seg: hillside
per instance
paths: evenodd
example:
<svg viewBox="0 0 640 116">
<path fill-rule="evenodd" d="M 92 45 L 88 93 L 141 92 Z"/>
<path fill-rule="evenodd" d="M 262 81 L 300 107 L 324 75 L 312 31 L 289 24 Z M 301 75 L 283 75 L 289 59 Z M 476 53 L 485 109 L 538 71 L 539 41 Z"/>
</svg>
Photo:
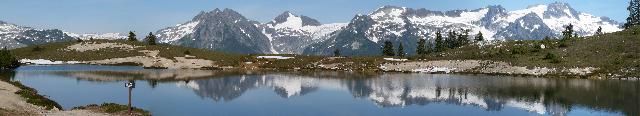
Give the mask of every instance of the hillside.
<svg viewBox="0 0 640 116">
<path fill-rule="evenodd" d="M 604 74 L 609 77 L 613 76 L 630 77 L 638 77 L 640 74 L 640 43 L 640 27 L 627 30 L 595 36 L 584 37 L 569 41 L 566 47 L 560 47 L 560 40 L 534 40 L 508 41 L 492 45 L 473 44 L 456 49 L 452 49 L 441 53 L 424 56 L 416 56 L 415 58 L 434 60 L 481 60 L 504 61 L 520 66 L 560 68 L 567 67 L 594 67 L 599 68 L 596 73 Z"/>
<path fill-rule="evenodd" d="M 67 63 L 72 64 L 76 63 L 89 64 L 131 65 L 140 65 L 152 68 L 168 68 L 172 66 L 165 66 L 166 65 L 180 66 L 180 63 L 187 64 L 184 62 L 193 63 L 200 63 L 197 68 L 234 65 L 242 61 L 243 56 L 234 54 L 217 52 L 207 50 L 168 45 L 146 45 L 141 42 L 134 42 L 122 40 L 92 40 L 94 41 L 74 42 L 66 42 L 54 43 L 36 46 L 31 46 L 12 50 L 12 53 L 19 59 L 30 59 L 35 60 L 39 59 L 50 60 L 49 64 L 62 64 Z M 191 66 L 185 66 L 189 68 L 194 68 Z M 55 61 L 60 61 L 56 63 Z"/>
</svg>

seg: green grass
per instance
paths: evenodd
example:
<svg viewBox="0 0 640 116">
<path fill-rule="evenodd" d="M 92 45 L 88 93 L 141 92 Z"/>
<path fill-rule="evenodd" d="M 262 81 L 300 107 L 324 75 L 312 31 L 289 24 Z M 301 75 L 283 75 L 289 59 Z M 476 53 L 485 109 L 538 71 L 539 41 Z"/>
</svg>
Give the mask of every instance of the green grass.
<svg viewBox="0 0 640 116">
<path fill-rule="evenodd" d="M 599 73 L 604 74 L 612 73 L 627 77 L 638 77 L 640 66 L 640 36 L 638 32 L 640 32 L 640 28 L 634 28 L 628 30 L 606 34 L 598 36 L 593 36 L 578 38 L 566 41 L 564 48 L 560 44 L 560 40 L 556 40 L 544 41 L 540 40 L 514 41 L 508 41 L 493 45 L 484 46 L 472 45 L 465 46 L 457 49 L 453 49 L 440 53 L 432 54 L 424 56 L 415 56 L 413 59 L 419 58 L 433 60 L 464 60 L 468 59 L 483 60 L 505 61 L 518 66 L 533 66 L 544 67 L 561 68 L 565 67 L 569 68 L 574 67 L 595 67 L 600 68 Z M 546 48 L 541 49 L 539 45 L 545 45 Z M 636 70 L 634 71 L 626 71 L 628 70 Z"/>
<path fill-rule="evenodd" d="M 90 110 L 107 113 L 114 114 L 128 114 L 128 109 L 130 108 L 126 105 L 124 105 L 113 103 L 104 103 L 100 105 L 95 104 L 91 104 L 86 106 L 82 106 L 71 108 L 74 109 L 79 109 Z M 150 112 L 136 107 L 132 107 L 132 115 L 139 116 L 151 116 L 151 114 Z"/>
<path fill-rule="evenodd" d="M 150 51 L 158 50 L 161 52 L 159 56 L 172 59 L 175 57 L 183 57 L 186 55 L 196 56 L 196 58 L 205 59 L 215 61 L 220 65 L 225 66 L 234 66 L 239 64 L 245 59 L 243 55 L 211 51 L 202 49 L 168 45 L 146 45 L 142 42 L 121 40 L 89 40 L 83 42 L 95 42 L 100 43 L 107 42 L 127 44 L 137 46 L 141 46 L 133 50 L 122 50 L 114 48 L 110 48 L 93 51 L 88 51 L 80 52 L 63 50 L 68 46 L 80 43 L 75 41 L 71 42 L 67 42 L 53 43 L 42 45 L 25 47 L 11 50 L 14 55 L 19 59 L 43 59 L 59 61 L 82 61 L 101 60 L 113 58 L 120 58 L 136 56 L 144 56 L 144 54 L 138 51 L 143 50 L 152 50 Z M 189 55 L 184 53 L 189 50 Z"/>
</svg>

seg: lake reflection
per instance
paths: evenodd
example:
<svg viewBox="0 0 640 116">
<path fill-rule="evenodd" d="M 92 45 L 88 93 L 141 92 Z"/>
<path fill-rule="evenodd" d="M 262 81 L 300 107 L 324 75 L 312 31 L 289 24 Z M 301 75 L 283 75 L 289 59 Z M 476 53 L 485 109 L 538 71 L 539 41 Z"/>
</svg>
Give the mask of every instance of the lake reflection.
<svg viewBox="0 0 640 116">
<path fill-rule="evenodd" d="M 209 71 L 183 74 L 198 74 L 197 78 L 189 79 L 175 73 L 171 77 L 181 77 L 177 79 L 157 78 L 168 72 L 180 72 L 173 70 L 149 70 L 127 67 L 115 67 L 98 70 L 76 70 L 72 68 L 89 69 L 100 66 L 71 65 L 63 70 L 41 70 L 41 68 L 59 69 L 65 66 L 24 67 L 15 72 L 14 80 L 19 80 L 57 101 L 66 108 L 92 103 L 111 102 L 126 103 L 123 83 L 130 79 L 137 79 L 138 87 L 134 91 L 134 105 L 150 110 L 154 115 L 423 115 L 427 114 L 438 115 L 640 115 L 640 83 L 636 81 L 614 80 L 558 79 L 471 75 L 418 74 L 390 73 L 375 75 L 363 75 L 355 73 L 333 72 L 321 72 L 305 73 L 299 72 L 231 74 Z"/>
</svg>

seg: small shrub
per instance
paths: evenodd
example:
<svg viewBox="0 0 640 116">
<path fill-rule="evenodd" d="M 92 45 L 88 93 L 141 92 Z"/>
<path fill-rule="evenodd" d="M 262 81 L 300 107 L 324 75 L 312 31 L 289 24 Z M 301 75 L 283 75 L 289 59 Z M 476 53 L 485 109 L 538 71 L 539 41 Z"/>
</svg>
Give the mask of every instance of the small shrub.
<svg viewBox="0 0 640 116">
<path fill-rule="evenodd" d="M 558 48 L 559 47 L 564 48 L 569 46 L 567 42 L 565 41 L 560 41 Z"/>
<path fill-rule="evenodd" d="M 560 63 L 561 61 L 557 55 L 552 53 L 547 53 L 544 58 L 545 60 L 549 60 L 550 63 Z"/>
<path fill-rule="evenodd" d="M 184 51 L 183 54 L 188 55 L 192 54 L 191 53 L 188 49 L 187 51 Z"/>
<path fill-rule="evenodd" d="M 12 69 L 16 68 L 20 66 L 20 64 L 19 62 L 11 52 L 5 48 L 2 48 L 4 49 L 0 50 L 0 70 L 8 69 Z"/>
<path fill-rule="evenodd" d="M 540 46 L 544 44 L 536 44 L 532 47 L 535 48 L 530 51 L 533 52 L 540 52 L 543 48 Z"/>
<path fill-rule="evenodd" d="M 32 51 L 37 52 L 44 50 L 44 49 L 37 45 L 33 48 L 32 47 Z"/>
<path fill-rule="evenodd" d="M 525 48 L 521 46 L 518 46 L 514 47 L 511 49 L 511 53 L 512 55 L 521 54 L 526 54 L 526 50 L 527 52 L 526 48 Z"/>
</svg>

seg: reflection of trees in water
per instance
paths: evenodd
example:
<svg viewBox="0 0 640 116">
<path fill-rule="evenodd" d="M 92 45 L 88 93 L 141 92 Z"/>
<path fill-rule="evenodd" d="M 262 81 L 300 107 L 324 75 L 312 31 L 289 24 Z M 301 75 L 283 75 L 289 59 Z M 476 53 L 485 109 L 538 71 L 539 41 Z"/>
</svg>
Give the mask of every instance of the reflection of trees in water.
<svg viewBox="0 0 640 116">
<path fill-rule="evenodd" d="M 548 115 L 561 115 L 565 114 L 575 107 L 585 107 L 591 109 L 621 112 L 627 115 L 640 115 L 640 81 L 608 80 L 562 79 L 483 76 L 446 75 L 412 74 L 385 74 L 376 76 L 334 72 L 301 74 L 292 73 L 276 74 L 265 74 L 261 73 L 253 75 L 237 76 L 232 76 L 222 73 L 215 73 L 200 71 L 154 72 L 127 71 L 123 72 L 102 72 L 98 71 L 70 72 L 55 72 L 56 75 L 94 80 L 119 80 L 133 78 L 145 78 L 166 77 L 170 78 L 185 77 L 202 77 L 208 75 L 225 75 L 220 77 L 179 82 L 193 89 L 196 94 L 205 98 L 210 98 L 215 101 L 229 101 L 237 98 L 247 91 L 259 87 L 270 88 L 281 97 L 286 98 L 311 93 L 323 87 L 339 88 L 349 91 L 354 97 L 359 98 L 369 99 L 376 104 L 383 107 L 404 107 L 412 105 L 427 105 L 431 103 L 442 103 L 460 105 L 470 105 L 493 111 L 498 111 L 508 107 L 514 107 L 538 113 L 551 113 Z M 16 76 L 16 72 L 1 72 L 0 78 L 9 80 Z M 148 82 L 153 88 L 158 82 L 172 82 L 176 80 L 164 80 L 160 79 Z M 26 73 L 18 72 L 18 76 L 27 76 L 40 74 L 32 72 Z"/>
<path fill-rule="evenodd" d="M 412 105 L 427 105 L 431 103 L 442 103 L 458 105 L 469 105 L 479 107 L 491 111 L 499 111 L 508 106 L 542 114 L 557 115 L 564 115 L 574 107 L 579 106 L 597 110 L 612 111 L 620 111 L 628 115 L 636 115 L 639 103 L 639 83 L 632 81 L 602 80 L 565 79 L 532 78 L 480 76 L 440 75 L 406 74 L 387 74 L 372 78 L 345 79 L 335 78 L 319 78 L 279 74 L 281 75 L 239 76 L 194 81 L 198 87 L 194 91 L 201 96 L 211 98 L 217 101 L 221 99 L 230 100 L 236 98 L 249 89 L 260 87 L 273 88 L 275 93 L 285 98 L 295 95 L 304 95 L 329 85 L 342 87 L 351 92 L 354 97 L 369 99 L 376 104 L 383 107 L 404 107 Z M 317 84 L 319 83 L 334 83 L 332 84 Z"/>
<path fill-rule="evenodd" d="M 597 110 L 610 111 L 620 111 L 628 115 L 638 115 L 638 110 L 640 107 L 640 85 L 637 81 L 603 80 L 567 79 L 531 78 L 509 77 L 511 78 L 497 77 L 485 77 L 479 76 L 464 78 L 442 75 L 444 77 L 423 77 L 433 75 L 397 74 L 395 75 L 383 75 L 378 78 L 374 78 L 362 80 L 352 80 L 360 82 L 345 82 L 354 96 L 367 97 L 377 104 L 386 107 L 401 107 L 409 105 L 424 105 L 435 102 L 460 105 L 472 105 L 481 107 L 487 110 L 501 110 L 505 106 L 514 107 L 538 113 L 550 113 L 550 115 L 564 115 L 573 107 L 579 106 Z"/>
<path fill-rule="evenodd" d="M 7 82 L 13 80 L 15 78 L 16 72 L 12 70 L 0 70 L 0 80 L 3 81 Z"/>
</svg>

